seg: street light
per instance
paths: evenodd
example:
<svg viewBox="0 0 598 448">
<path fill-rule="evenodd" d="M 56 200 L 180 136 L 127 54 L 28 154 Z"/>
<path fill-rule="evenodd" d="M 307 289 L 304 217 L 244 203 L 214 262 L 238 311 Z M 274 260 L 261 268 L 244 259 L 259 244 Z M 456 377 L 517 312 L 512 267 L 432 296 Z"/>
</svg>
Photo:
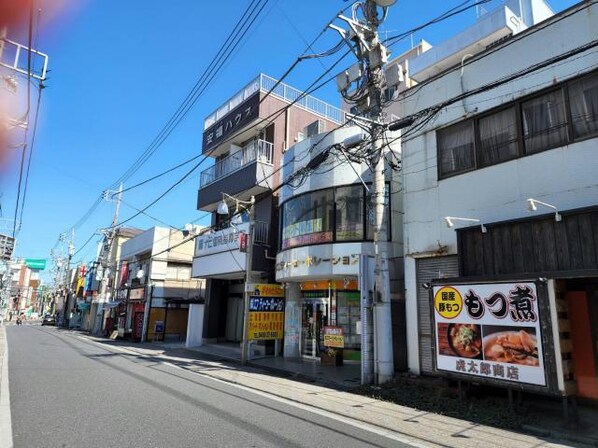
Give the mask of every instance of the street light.
<svg viewBox="0 0 598 448">
<path fill-rule="evenodd" d="M 487 229 L 484 224 L 481 223 L 480 219 L 470 218 L 465 218 L 457 217 L 447 216 L 443 218 L 446 223 L 447 227 L 452 228 L 453 228 L 455 224 L 454 221 L 470 222 L 479 223 L 480 223 L 482 233 L 487 233 Z"/>
<path fill-rule="evenodd" d="M 248 353 L 248 337 L 249 305 L 249 293 L 253 289 L 249 287 L 252 281 L 252 267 L 253 245 L 254 211 L 255 197 L 251 196 L 250 201 L 244 201 L 222 192 L 223 197 L 222 201 L 218 206 L 217 213 L 221 215 L 229 215 L 229 209 L 225 199 L 227 198 L 235 201 L 235 212 L 231 220 L 238 214 L 239 206 L 243 206 L 249 214 L 249 224 L 246 257 L 245 289 L 244 294 L 243 329 L 243 335 L 241 349 L 241 360 L 242 364 L 246 364 L 249 358 Z"/>
<path fill-rule="evenodd" d="M 555 221 L 559 222 L 562 220 L 562 216 L 560 215 L 556 206 L 531 198 L 528 198 L 527 200 L 528 208 L 529 212 L 533 212 L 537 211 L 537 205 L 535 204 L 539 204 L 552 209 L 555 210 Z"/>
</svg>

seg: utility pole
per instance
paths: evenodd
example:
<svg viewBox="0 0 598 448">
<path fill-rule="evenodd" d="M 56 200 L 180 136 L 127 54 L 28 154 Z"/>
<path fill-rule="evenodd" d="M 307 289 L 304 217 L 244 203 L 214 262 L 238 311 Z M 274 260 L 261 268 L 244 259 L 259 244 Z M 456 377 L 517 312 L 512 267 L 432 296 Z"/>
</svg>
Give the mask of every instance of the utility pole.
<svg viewBox="0 0 598 448">
<path fill-rule="evenodd" d="M 247 364 L 249 357 L 249 342 L 248 338 L 249 320 L 249 306 L 250 302 L 249 298 L 253 287 L 252 262 L 253 258 L 254 230 L 254 219 L 255 197 L 251 196 L 249 208 L 249 226 L 247 240 L 246 263 L 246 278 L 244 291 L 243 326 L 243 337 L 241 351 L 241 360 L 242 364 Z"/>
<path fill-rule="evenodd" d="M 369 116 L 371 145 L 368 157 L 368 162 L 374 173 L 372 199 L 374 210 L 375 287 L 374 299 L 362 304 L 362 349 L 367 348 L 363 344 L 371 344 L 371 334 L 374 333 L 374 370 L 373 375 L 377 384 L 382 384 L 392 379 L 394 372 L 390 294 L 390 285 L 387 248 L 388 242 L 385 214 L 386 186 L 384 173 L 386 149 L 381 141 L 387 125 L 383 123 L 382 99 L 385 82 L 382 66 L 387 62 L 387 51 L 380 41 L 378 35 L 378 28 L 386 15 L 388 9 L 396 0 L 364 0 L 359 5 L 363 14 L 363 19 L 357 18 L 354 12 L 353 18 L 338 16 L 351 27 L 348 31 L 334 25 L 330 26 L 339 33 L 350 47 L 358 59 L 358 66 L 350 69 L 336 79 L 342 94 L 347 100 L 356 104 L 361 111 Z M 371 382 L 372 368 L 367 358 L 362 359 L 363 383 Z M 360 95 L 347 90 L 356 81 L 365 82 L 365 93 Z M 383 8 L 383 14 L 379 16 L 379 8 Z"/>
<path fill-rule="evenodd" d="M 116 197 L 115 204 L 115 209 L 110 230 L 105 235 L 107 240 L 108 248 L 107 253 L 103 253 L 100 261 L 102 268 L 102 275 L 100 291 L 101 304 L 107 302 L 106 297 L 109 280 L 109 272 L 113 249 L 113 245 L 116 239 L 117 230 L 116 226 L 118 222 L 120 206 L 122 198 L 123 184 L 121 181 Z M 103 196 L 107 201 L 110 197 L 110 192 L 106 191 Z M 116 266 L 113 267 L 116 271 Z"/>
</svg>

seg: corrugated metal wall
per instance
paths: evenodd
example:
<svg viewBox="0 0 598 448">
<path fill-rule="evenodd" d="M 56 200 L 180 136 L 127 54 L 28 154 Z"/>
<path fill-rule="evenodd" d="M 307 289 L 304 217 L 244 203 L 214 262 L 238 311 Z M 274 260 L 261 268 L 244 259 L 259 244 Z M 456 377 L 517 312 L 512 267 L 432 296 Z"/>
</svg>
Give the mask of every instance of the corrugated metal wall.
<svg viewBox="0 0 598 448">
<path fill-rule="evenodd" d="M 430 297 L 430 291 L 422 286 L 423 284 L 439 278 L 458 277 L 458 256 L 445 256 L 443 257 L 426 258 L 416 260 L 417 296 L 417 303 L 418 307 L 420 367 L 422 373 L 429 374 L 434 372 L 433 357 L 433 348 Z"/>
</svg>

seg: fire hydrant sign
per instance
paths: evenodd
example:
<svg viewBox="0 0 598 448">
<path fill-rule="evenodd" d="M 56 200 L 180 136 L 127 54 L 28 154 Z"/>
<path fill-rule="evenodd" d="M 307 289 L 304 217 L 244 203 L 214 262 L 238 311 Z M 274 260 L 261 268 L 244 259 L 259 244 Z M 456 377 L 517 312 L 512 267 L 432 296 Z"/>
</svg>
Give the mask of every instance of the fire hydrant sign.
<svg viewBox="0 0 598 448">
<path fill-rule="evenodd" d="M 259 340 L 284 339 L 284 291 L 279 285 L 267 284 L 258 284 L 250 295 L 249 302 L 248 340 Z"/>
<path fill-rule="evenodd" d="M 466 376 L 479 377 L 516 383 L 522 383 L 545 386 L 546 382 L 540 327 L 540 320 L 536 284 L 523 283 L 503 283 L 435 286 L 433 290 L 433 300 L 436 340 L 436 370 L 455 373 Z"/>
<path fill-rule="evenodd" d="M 324 326 L 323 329 L 323 345 L 327 347 L 338 348 L 344 348 L 344 336 L 342 327 L 330 326 Z"/>
</svg>

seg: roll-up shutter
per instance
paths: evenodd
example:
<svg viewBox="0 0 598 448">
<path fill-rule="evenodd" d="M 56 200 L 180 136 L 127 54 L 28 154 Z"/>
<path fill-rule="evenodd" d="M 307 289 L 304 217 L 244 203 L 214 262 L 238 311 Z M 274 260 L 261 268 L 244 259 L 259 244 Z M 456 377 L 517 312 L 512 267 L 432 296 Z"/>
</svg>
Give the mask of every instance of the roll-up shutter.
<svg viewBox="0 0 598 448">
<path fill-rule="evenodd" d="M 421 286 L 435 279 L 453 277 L 458 277 L 458 256 L 446 256 L 442 257 L 416 259 L 417 296 L 419 331 L 419 340 L 420 368 L 422 373 L 427 374 L 434 373 L 433 356 L 432 322 L 429 290 Z"/>
</svg>

